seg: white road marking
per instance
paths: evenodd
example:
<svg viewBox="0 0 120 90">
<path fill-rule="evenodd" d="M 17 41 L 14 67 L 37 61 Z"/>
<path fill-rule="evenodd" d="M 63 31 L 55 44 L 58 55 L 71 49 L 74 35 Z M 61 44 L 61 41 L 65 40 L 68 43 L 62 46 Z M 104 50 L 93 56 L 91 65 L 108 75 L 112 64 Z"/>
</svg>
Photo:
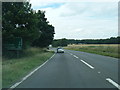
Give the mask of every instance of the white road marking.
<svg viewBox="0 0 120 90">
<path fill-rule="evenodd" d="M 111 79 L 110 78 L 106 78 L 107 81 L 116 87 L 120 90 L 120 85 L 119 85 Z"/>
<path fill-rule="evenodd" d="M 76 58 L 79 58 L 75 55 L 72 55 Z"/>
<path fill-rule="evenodd" d="M 74 55 L 72 53 L 68 52 L 70 55 Z"/>
<path fill-rule="evenodd" d="M 70 55 L 73 55 L 71 52 Z"/>
<path fill-rule="evenodd" d="M 98 71 L 99 74 L 102 72 Z"/>
<path fill-rule="evenodd" d="M 53 56 L 41 65 L 35 69 L 33 71 L 23 78 L 22 79 L 21 81 L 16 83 L 12 86 L 11 85 L 10 89 L 7 90 L 10 90 L 16 87 L 20 84 L 30 76 L 39 69 L 44 65 L 51 59 L 56 55 L 54 54 Z"/>
<path fill-rule="evenodd" d="M 80 61 L 82 62 L 92 69 L 93 69 L 95 68 L 86 62 L 82 60 Z"/>
<path fill-rule="evenodd" d="M 77 56 L 72 54 L 73 53 L 68 53 L 71 55 L 75 57 L 75 58 L 79 58 Z"/>
</svg>

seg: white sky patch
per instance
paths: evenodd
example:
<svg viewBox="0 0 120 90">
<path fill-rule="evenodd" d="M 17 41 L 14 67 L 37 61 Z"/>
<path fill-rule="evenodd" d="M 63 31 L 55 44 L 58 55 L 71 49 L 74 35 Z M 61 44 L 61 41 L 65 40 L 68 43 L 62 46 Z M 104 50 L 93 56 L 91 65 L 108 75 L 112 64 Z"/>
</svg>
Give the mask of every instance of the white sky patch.
<svg viewBox="0 0 120 90">
<path fill-rule="evenodd" d="M 74 32 L 80 32 L 84 30 L 81 28 L 77 28 L 79 29 L 74 30 Z"/>
<path fill-rule="evenodd" d="M 118 2 L 120 0 L 30 0 L 30 2 L 36 4 L 34 3 L 43 2 Z"/>
<path fill-rule="evenodd" d="M 114 0 L 111 0 L 116 2 L 79 2 L 54 2 L 55 0 L 52 2 L 44 2 L 36 1 L 35 3 L 35 0 L 31 0 L 32 5 L 33 9 L 40 10 L 38 9 L 46 11 L 46 17 L 50 23 L 51 24 L 55 27 L 55 39 L 65 38 L 72 39 L 94 39 L 105 38 L 114 37 L 118 36 L 118 2 Z"/>
</svg>

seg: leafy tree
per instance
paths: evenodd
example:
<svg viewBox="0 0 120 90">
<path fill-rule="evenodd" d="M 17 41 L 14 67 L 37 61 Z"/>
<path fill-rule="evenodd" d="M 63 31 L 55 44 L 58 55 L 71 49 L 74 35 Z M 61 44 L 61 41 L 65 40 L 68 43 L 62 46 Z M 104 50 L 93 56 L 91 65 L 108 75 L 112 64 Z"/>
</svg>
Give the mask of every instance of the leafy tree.
<svg viewBox="0 0 120 90">
<path fill-rule="evenodd" d="M 36 14 L 39 21 L 37 26 L 38 26 L 39 29 L 41 33 L 41 36 L 33 42 L 32 46 L 41 47 L 46 47 L 52 43 L 54 36 L 54 27 L 53 26 L 48 24 L 50 22 L 48 22 L 46 17 L 45 19 L 45 13 L 46 12 L 42 11 L 39 10 Z"/>
<path fill-rule="evenodd" d="M 22 37 L 23 41 L 23 46 L 26 47 L 28 45 L 40 35 L 39 30 L 38 32 L 38 28 L 36 28 L 37 22 L 36 16 L 31 8 L 31 4 L 30 4 L 27 2 L 3 2 L 2 5 L 2 17 L 3 15 L 2 22 L 3 26 L 2 27 L 3 43 L 3 45 L 8 38 Z"/>
<path fill-rule="evenodd" d="M 57 47 L 61 45 L 60 42 L 61 44 L 60 40 L 56 39 L 58 40 L 54 40 L 52 43 L 52 46 L 55 47 Z"/>
<path fill-rule="evenodd" d="M 52 44 L 54 47 L 61 46 L 67 46 L 68 44 L 68 40 L 66 38 L 62 38 L 64 39 L 54 40 Z"/>
<path fill-rule="evenodd" d="M 60 40 L 60 44 L 62 45 L 59 46 L 67 46 L 68 42 L 66 38 L 64 38 Z"/>
</svg>

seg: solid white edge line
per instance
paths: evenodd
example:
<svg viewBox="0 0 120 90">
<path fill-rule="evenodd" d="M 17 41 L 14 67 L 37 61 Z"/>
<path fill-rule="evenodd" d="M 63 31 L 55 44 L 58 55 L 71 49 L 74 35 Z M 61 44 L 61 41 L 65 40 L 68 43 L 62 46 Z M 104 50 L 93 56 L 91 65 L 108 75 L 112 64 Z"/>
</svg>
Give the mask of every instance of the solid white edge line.
<svg viewBox="0 0 120 90">
<path fill-rule="evenodd" d="M 116 82 L 109 78 L 106 78 L 107 81 L 116 87 L 120 90 L 120 84 L 119 86 Z"/>
<path fill-rule="evenodd" d="M 22 78 L 22 80 L 18 82 L 11 86 L 8 90 L 10 89 L 11 90 L 11 88 L 15 88 L 16 87 L 20 84 L 30 76 L 39 69 L 44 65 L 51 59 L 55 56 L 55 52 L 48 60 L 41 65 L 39 66 L 27 75 L 26 76 Z"/>
<path fill-rule="evenodd" d="M 92 69 L 93 69 L 95 68 L 86 62 L 82 60 L 81 59 L 82 62 Z"/>
</svg>

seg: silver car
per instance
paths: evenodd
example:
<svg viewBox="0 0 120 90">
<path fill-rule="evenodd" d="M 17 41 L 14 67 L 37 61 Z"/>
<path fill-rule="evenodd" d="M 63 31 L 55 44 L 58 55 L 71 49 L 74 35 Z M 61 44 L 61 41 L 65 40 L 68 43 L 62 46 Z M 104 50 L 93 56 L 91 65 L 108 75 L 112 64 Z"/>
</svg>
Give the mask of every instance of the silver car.
<svg viewBox="0 0 120 90">
<path fill-rule="evenodd" d="M 61 48 L 57 48 L 57 53 L 64 53 L 64 50 Z"/>
</svg>

